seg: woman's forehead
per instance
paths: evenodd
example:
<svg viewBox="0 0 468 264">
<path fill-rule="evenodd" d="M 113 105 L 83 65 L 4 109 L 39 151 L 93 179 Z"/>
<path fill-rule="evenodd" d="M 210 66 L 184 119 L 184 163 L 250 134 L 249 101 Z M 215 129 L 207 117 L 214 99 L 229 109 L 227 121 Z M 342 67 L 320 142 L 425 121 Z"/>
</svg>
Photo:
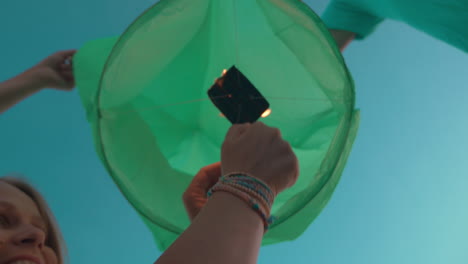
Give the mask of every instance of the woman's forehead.
<svg viewBox="0 0 468 264">
<path fill-rule="evenodd" d="M 40 215 L 39 211 L 35 202 L 27 195 L 23 192 L 17 188 L 5 182 L 0 181 L 0 208 L 13 209 L 18 212 L 30 215 Z"/>
</svg>

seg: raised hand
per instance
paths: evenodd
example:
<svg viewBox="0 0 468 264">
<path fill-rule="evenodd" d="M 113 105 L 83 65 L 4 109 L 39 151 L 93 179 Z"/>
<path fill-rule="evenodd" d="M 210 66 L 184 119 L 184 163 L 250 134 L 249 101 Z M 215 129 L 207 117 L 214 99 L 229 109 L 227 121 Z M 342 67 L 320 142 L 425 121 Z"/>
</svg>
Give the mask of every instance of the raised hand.
<svg viewBox="0 0 468 264">
<path fill-rule="evenodd" d="M 33 78 L 37 78 L 37 80 L 43 88 L 53 88 L 61 90 L 70 90 L 74 88 L 75 84 L 72 67 L 72 58 L 76 51 L 74 50 L 67 50 L 54 53 L 29 70 L 32 74 Z"/>
<path fill-rule="evenodd" d="M 208 190 L 216 184 L 221 176 L 221 164 L 222 163 L 219 162 L 203 167 L 194 177 L 192 181 L 186 190 L 183 195 L 183 202 L 189 217 L 192 222 L 194 219 L 205 205 L 207 201 L 207 194 Z"/>
<path fill-rule="evenodd" d="M 297 180 L 299 174 L 298 161 L 288 142 L 282 139 L 281 133 L 278 129 L 267 126 L 261 122 L 256 122 L 252 124 L 233 125 L 228 132 L 222 147 L 222 153 L 221 162 L 223 175 L 234 173 L 245 173 L 251 176 L 256 177 L 268 184 L 274 193 L 276 195 L 285 189 L 291 187 Z"/>
</svg>

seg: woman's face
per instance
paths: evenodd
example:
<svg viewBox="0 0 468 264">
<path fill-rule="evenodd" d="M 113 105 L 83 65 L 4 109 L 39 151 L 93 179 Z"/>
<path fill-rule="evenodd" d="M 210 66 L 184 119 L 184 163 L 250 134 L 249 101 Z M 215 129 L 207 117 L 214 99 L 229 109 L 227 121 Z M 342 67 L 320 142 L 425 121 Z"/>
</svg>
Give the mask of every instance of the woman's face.
<svg viewBox="0 0 468 264">
<path fill-rule="evenodd" d="M 46 226 L 35 203 L 31 198 L 15 187 L 7 183 L 0 181 L 0 264 L 58 264 L 56 253 L 50 248 L 44 245 L 47 235 Z"/>
</svg>

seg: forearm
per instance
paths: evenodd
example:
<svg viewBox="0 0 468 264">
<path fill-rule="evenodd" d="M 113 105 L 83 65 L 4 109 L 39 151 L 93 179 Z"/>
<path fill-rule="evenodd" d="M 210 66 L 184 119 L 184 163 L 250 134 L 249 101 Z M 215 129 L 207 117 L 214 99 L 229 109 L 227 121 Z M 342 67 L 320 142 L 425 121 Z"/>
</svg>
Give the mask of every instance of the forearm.
<svg viewBox="0 0 468 264">
<path fill-rule="evenodd" d="M 347 47 L 347 46 L 355 37 L 355 33 L 347 31 L 342 30 L 328 29 L 335 40 L 335 41 L 341 52 L 342 51 Z"/>
<path fill-rule="evenodd" d="M 0 83 L 0 113 L 4 112 L 19 102 L 31 95 L 41 90 L 44 87 L 38 79 L 36 74 L 31 70 L 29 70 L 11 79 L 4 82 Z"/>
<path fill-rule="evenodd" d="M 240 263 L 245 264 L 253 264 L 257 262 L 258 255 L 264 231 L 263 223 L 259 215 L 244 202 L 240 199 L 228 193 L 221 192 L 217 192 L 210 198 L 205 206 L 190 226 L 163 254 L 156 262 L 156 264 L 164 264 L 169 263 L 174 264 L 197 263 L 212 264 L 210 263 L 236 264 Z"/>
</svg>

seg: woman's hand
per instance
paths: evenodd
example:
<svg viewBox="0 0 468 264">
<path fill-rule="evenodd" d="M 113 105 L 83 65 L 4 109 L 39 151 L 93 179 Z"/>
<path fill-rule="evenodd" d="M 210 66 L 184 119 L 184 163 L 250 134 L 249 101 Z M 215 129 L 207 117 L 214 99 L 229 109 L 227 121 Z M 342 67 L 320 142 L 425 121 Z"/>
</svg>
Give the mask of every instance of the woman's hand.
<svg viewBox="0 0 468 264">
<path fill-rule="evenodd" d="M 216 184 L 221 176 L 221 164 L 222 163 L 219 162 L 203 167 L 194 177 L 192 181 L 186 190 L 183 195 L 183 202 L 189 217 L 192 222 L 194 219 L 205 205 L 207 201 L 207 194 L 208 190 Z"/>
<path fill-rule="evenodd" d="M 337 45 L 341 52 L 343 52 L 346 47 L 352 42 L 356 35 L 355 33 L 347 31 L 341 30 L 329 29 L 329 31 L 334 39 Z"/>
<path fill-rule="evenodd" d="M 75 85 L 75 81 L 73 76 L 71 60 L 76 51 L 74 50 L 56 52 L 33 67 L 19 75 L 7 81 L 0 83 L 0 114 L 29 96 L 45 88 L 53 88 L 61 90 L 71 90 Z"/>
<path fill-rule="evenodd" d="M 73 74 L 72 63 L 72 58 L 76 51 L 77 50 L 68 50 L 54 53 L 45 59 L 29 70 L 26 74 L 31 76 L 35 80 L 36 80 L 41 88 L 53 88 L 61 90 L 72 90 L 75 86 L 75 82 Z"/>
<path fill-rule="evenodd" d="M 271 188 L 275 196 L 284 190 L 294 185 L 297 180 L 299 173 L 299 167 L 297 158 L 292 149 L 289 143 L 284 140 L 279 129 L 267 126 L 261 122 L 256 122 L 252 124 L 247 124 L 233 125 L 228 132 L 222 147 L 221 161 L 222 165 L 222 174 L 227 175 L 233 173 L 246 173 L 263 181 Z"/>
</svg>

